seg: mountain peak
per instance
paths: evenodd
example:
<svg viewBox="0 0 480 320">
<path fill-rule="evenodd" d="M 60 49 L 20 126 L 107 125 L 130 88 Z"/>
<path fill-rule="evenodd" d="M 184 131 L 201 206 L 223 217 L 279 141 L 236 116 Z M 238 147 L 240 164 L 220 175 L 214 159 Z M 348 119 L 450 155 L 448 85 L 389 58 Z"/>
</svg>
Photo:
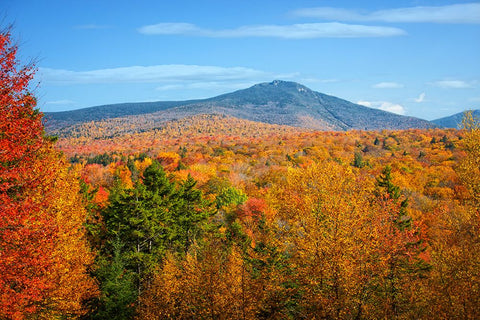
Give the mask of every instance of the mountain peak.
<svg viewBox="0 0 480 320">
<path fill-rule="evenodd" d="M 275 88 L 275 87 L 283 89 L 304 89 L 300 91 L 311 91 L 310 89 L 298 83 L 290 81 L 278 80 L 274 80 L 271 82 L 266 82 L 257 84 L 253 86 L 253 88 L 258 87 L 256 88 L 263 87 L 268 87 Z"/>
<path fill-rule="evenodd" d="M 298 86 L 299 84 L 295 82 L 280 80 L 273 80 L 272 82 L 268 83 L 269 85 L 278 86 Z"/>
<path fill-rule="evenodd" d="M 243 94 L 246 92 L 255 92 L 262 95 L 286 95 L 303 95 L 307 94 L 313 97 L 315 95 L 313 91 L 307 87 L 298 83 L 290 81 L 278 80 L 273 80 L 275 81 L 260 83 L 255 85 L 249 88 L 239 91 Z"/>
<path fill-rule="evenodd" d="M 151 114 L 149 120 L 155 118 L 157 122 L 200 114 L 221 114 L 243 119 L 274 124 L 280 124 L 322 130 L 343 130 L 356 129 L 367 130 L 386 129 L 427 128 L 433 126 L 429 122 L 419 119 L 392 114 L 381 110 L 364 107 L 336 97 L 323 94 L 312 90 L 296 82 L 277 80 L 269 82 L 260 83 L 248 88 L 206 99 L 201 100 L 142 103 L 134 103 L 102 106 L 68 112 L 47 115 L 53 128 L 64 127 L 75 123 L 96 120 L 104 120 L 110 118 Z"/>
</svg>

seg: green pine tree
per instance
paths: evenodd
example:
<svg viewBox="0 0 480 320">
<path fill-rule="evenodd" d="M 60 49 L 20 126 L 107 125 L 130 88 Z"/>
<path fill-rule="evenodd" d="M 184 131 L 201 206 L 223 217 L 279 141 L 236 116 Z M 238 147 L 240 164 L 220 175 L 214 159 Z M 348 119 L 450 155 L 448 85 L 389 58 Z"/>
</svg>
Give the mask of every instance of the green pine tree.
<svg viewBox="0 0 480 320">
<path fill-rule="evenodd" d="M 394 203 L 398 203 L 402 195 L 399 187 L 393 184 L 391 173 L 391 168 L 388 164 L 382 172 L 379 178 L 377 178 L 377 186 L 379 190 L 376 191 L 378 197 L 383 194 L 391 199 Z M 408 199 L 406 198 L 401 200 L 398 213 L 394 220 L 397 226 L 400 230 L 411 229 L 411 217 L 408 216 L 407 211 L 408 203 Z"/>
<path fill-rule="evenodd" d="M 179 183 L 171 181 L 159 163 L 155 161 L 144 172 L 132 188 L 126 188 L 120 183 L 116 183 L 110 194 L 108 207 L 103 210 L 102 215 L 105 228 L 104 237 L 104 246 L 100 256 L 114 264 L 116 257 L 120 255 L 126 269 L 132 276 L 135 285 L 136 297 L 141 295 L 143 289 L 149 282 L 150 277 L 159 267 L 167 251 L 183 255 L 201 234 L 208 219 L 215 212 L 210 204 L 204 200 L 202 192 L 196 188 L 196 181 L 190 177 Z M 108 278 L 99 276 L 103 288 Z M 117 248 L 116 243 L 119 239 L 122 243 L 122 248 Z"/>
<path fill-rule="evenodd" d="M 97 272 L 96 270 L 97 277 L 100 281 L 101 296 L 99 298 L 97 310 L 93 315 L 91 319 L 111 319 L 116 320 L 133 319 L 135 308 L 135 302 L 137 298 L 137 291 L 135 286 L 133 273 L 126 268 L 126 262 L 122 254 L 123 245 L 118 237 L 113 243 L 113 255 L 112 259 L 101 258 Z"/>
<path fill-rule="evenodd" d="M 419 254 L 425 250 L 422 236 L 419 229 L 412 224 L 412 218 L 407 214 L 408 198 L 403 198 L 399 187 L 394 184 L 391 173 L 392 167 L 386 166 L 377 180 L 377 189 L 375 192 L 376 199 L 391 201 L 393 205 L 390 210 L 393 225 L 389 232 L 389 236 L 395 237 L 402 241 L 391 248 L 392 251 L 388 252 L 387 257 L 389 259 L 388 268 L 388 274 L 386 278 L 384 288 L 377 293 L 387 301 L 385 314 L 393 318 L 401 317 L 403 312 L 408 309 L 409 301 L 412 297 L 408 291 L 403 290 L 411 280 L 421 277 L 426 276 L 431 267 L 427 262 L 420 258 Z M 384 227 L 388 228 L 388 224 Z"/>
<path fill-rule="evenodd" d="M 196 188 L 197 182 L 189 175 L 187 179 L 180 184 L 176 193 L 174 194 L 175 204 L 172 211 L 172 217 L 174 222 L 173 226 L 175 229 L 174 247 L 178 252 L 185 253 L 187 252 L 193 243 L 195 243 L 202 233 L 206 222 L 216 211 L 212 206 L 213 205 L 205 200 L 201 191 Z"/>
</svg>

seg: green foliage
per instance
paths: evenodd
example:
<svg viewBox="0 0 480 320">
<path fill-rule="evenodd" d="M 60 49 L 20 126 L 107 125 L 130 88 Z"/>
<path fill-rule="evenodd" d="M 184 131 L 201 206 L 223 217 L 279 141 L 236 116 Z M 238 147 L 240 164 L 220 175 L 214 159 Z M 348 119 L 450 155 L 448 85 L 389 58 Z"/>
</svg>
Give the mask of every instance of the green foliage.
<svg viewBox="0 0 480 320">
<path fill-rule="evenodd" d="M 399 187 L 394 184 L 391 172 L 392 170 L 391 166 L 387 165 L 383 170 L 381 175 L 377 179 L 377 187 L 375 194 L 380 203 L 383 202 L 387 210 L 387 222 L 383 226 L 386 237 L 384 241 L 382 250 L 386 253 L 387 271 L 383 289 L 377 291 L 377 299 L 386 301 L 386 312 L 396 318 L 404 315 L 409 306 L 409 292 L 401 289 L 406 284 L 419 278 L 426 277 L 431 268 L 430 264 L 420 257 L 420 254 L 426 250 L 423 236 L 418 226 L 414 225 L 411 217 L 407 214 L 408 200 L 402 195 Z"/>
<path fill-rule="evenodd" d="M 174 195 L 176 201 L 173 201 L 176 205 L 171 212 L 174 222 L 172 226 L 173 235 L 174 235 L 172 244 L 175 251 L 182 253 L 186 253 L 192 244 L 198 240 L 209 217 L 213 215 L 216 211 L 212 207 L 210 203 L 204 199 L 201 191 L 196 188 L 197 183 L 190 175 L 186 180 L 180 183 Z"/>
<path fill-rule="evenodd" d="M 104 257 L 98 262 L 99 267 L 96 274 L 101 284 L 101 295 L 98 301 L 98 306 L 96 311 L 91 318 L 100 320 L 107 319 L 119 319 L 117 320 L 131 319 L 134 317 L 135 309 L 135 303 L 138 293 L 135 286 L 134 273 L 126 268 L 127 262 L 122 254 L 123 244 L 118 236 L 112 244 L 113 254 L 111 260 Z"/>
<path fill-rule="evenodd" d="M 380 190 L 377 190 L 377 195 L 382 195 L 382 191 L 384 195 L 385 195 L 395 203 L 396 203 L 400 200 L 401 196 L 400 188 L 393 184 L 393 180 L 391 174 L 392 166 L 387 165 L 382 172 L 382 173 L 377 180 L 377 186 Z M 397 226 L 400 230 L 409 229 L 411 226 L 411 217 L 407 216 L 408 199 L 404 198 L 406 199 L 401 200 L 398 213 L 394 220 Z"/>
<path fill-rule="evenodd" d="M 97 164 L 101 164 L 104 166 L 106 166 L 112 162 L 113 162 L 113 158 L 112 155 L 105 152 L 105 153 L 98 155 L 94 155 L 96 156 L 87 159 L 87 164 L 91 164 L 95 163 Z"/>
<path fill-rule="evenodd" d="M 154 163 L 145 170 L 143 181 L 136 184 L 134 189 L 125 189 L 119 184 L 110 193 L 110 204 L 103 212 L 103 217 L 106 228 L 106 240 L 111 243 L 106 247 L 113 249 L 111 242 L 119 238 L 124 242 L 124 253 L 128 268 L 136 271 L 137 282 L 158 263 L 159 263 L 165 252 L 170 233 L 168 228 L 171 218 L 169 212 L 171 206 L 170 197 L 174 192 L 173 187 L 158 163 Z"/>
<path fill-rule="evenodd" d="M 132 182 L 133 181 L 137 181 L 139 174 L 138 170 L 135 165 L 135 161 L 133 157 L 129 157 L 127 161 L 127 167 L 131 173 Z"/>
<path fill-rule="evenodd" d="M 228 187 L 223 188 L 216 198 L 216 200 L 217 208 L 221 208 L 226 207 L 230 205 L 234 205 L 235 206 L 243 204 L 248 198 L 246 194 L 245 194 L 240 190 L 232 186 Z"/>
<path fill-rule="evenodd" d="M 360 151 L 356 151 L 354 154 L 354 159 L 352 164 L 354 167 L 361 168 L 365 166 L 365 163 L 363 159 L 363 155 Z"/>
<path fill-rule="evenodd" d="M 143 178 L 139 179 L 133 189 L 128 189 L 118 183 L 110 193 L 110 205 L 102 211 L 105 228 L 105 246 L 103 250 L 104 258 L 108 260 L 120 255 L 126 269 L 131 273 L 134 280 L 136 290 L 140 293 L 153 272 L 161 263 L 167 251 L 183 254 L 187 252 L 190 247 L 201 233 L 208 217 L 214 213 L 209 203 L 204 200 L 202 192 L 196 188 L 196 181 L 190 176 L 184 181 L 179 183 L 170 181 L 161 165 L 155 161 L 143 172 Z M 123 245 L 120 249 L 116 244 L 118 239 L 122 240 Z"/>
</svg>

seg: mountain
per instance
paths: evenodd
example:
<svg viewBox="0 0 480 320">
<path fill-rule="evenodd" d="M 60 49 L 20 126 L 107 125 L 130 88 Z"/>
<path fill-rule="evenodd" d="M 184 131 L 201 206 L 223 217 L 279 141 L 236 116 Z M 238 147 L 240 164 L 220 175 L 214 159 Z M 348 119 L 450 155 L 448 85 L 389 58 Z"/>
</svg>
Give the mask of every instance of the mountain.
<svg viewBox="0 0 480 320">
<path fill-rule="evenodd" d="M 54 132 L 66 127 L 85 122 L 114 119 L 122 118 L 121 123 L 129 124 L 145 129 L 152 128 L 163 122 L 201 114 L 215 114 L 231 116 L 237 118 L 266 123 L 292 126 L 320 130 L 349 130 L 354 129 L 367 130 L 390 129 L 426 128 L 435 126 L 426 120 L 398 115 L 384 111 L 363 106 L 332 96 L 313 91 L 303 85 L 293 82 L 276 80 L 268 83 L 261 83 L 245 89 L 202 100 L 118 104 L 98 106 L 84 109 L 45 114 L 47 130 Z"/>
<path fill-rule="evenodd" d="M 453 115 L 434 120 L 432 122 L 441 127 L 450 128 L 460 128 L 462 123 L 462 120 L 464 116 L 464 112 L 462 112 Z M 472 113 L 474 117 L 480 118 L 480 110 L 473 110 Z"/>
</svg>

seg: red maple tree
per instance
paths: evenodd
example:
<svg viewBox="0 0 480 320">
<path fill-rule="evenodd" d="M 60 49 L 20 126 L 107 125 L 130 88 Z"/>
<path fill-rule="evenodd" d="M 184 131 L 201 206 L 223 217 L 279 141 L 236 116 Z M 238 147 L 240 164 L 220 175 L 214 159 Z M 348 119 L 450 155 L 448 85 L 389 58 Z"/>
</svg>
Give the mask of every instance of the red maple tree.
<svg viewBox="0 0 480 320">
<path fill-rule="evenodd" d="M 44 185 L 43 179 L 49 175 L 47 167 L 42 165 L 44 151 L 51 143 L 44 137 L 41 115 L 35 108 L 36 102 L 34 97 L 29 93 L 28 86 L 34 71 L 32 66 L 19 67 L 16 57 L 18 47 L 12 43 L 11 34 L 9 30 L 0 32 L 0 197 L 0 318 L 22 319 L 27 315 L 37 312 L 41 307 L 41 302 L 47 291 L 52 285 L 47 275 L 52 266 L 51 255 L 55 230 L 54 220 L 42 208 L 46 205 L 41 197 L 31 197 L 32 193 L 38 194 Z"/>
</svg>

